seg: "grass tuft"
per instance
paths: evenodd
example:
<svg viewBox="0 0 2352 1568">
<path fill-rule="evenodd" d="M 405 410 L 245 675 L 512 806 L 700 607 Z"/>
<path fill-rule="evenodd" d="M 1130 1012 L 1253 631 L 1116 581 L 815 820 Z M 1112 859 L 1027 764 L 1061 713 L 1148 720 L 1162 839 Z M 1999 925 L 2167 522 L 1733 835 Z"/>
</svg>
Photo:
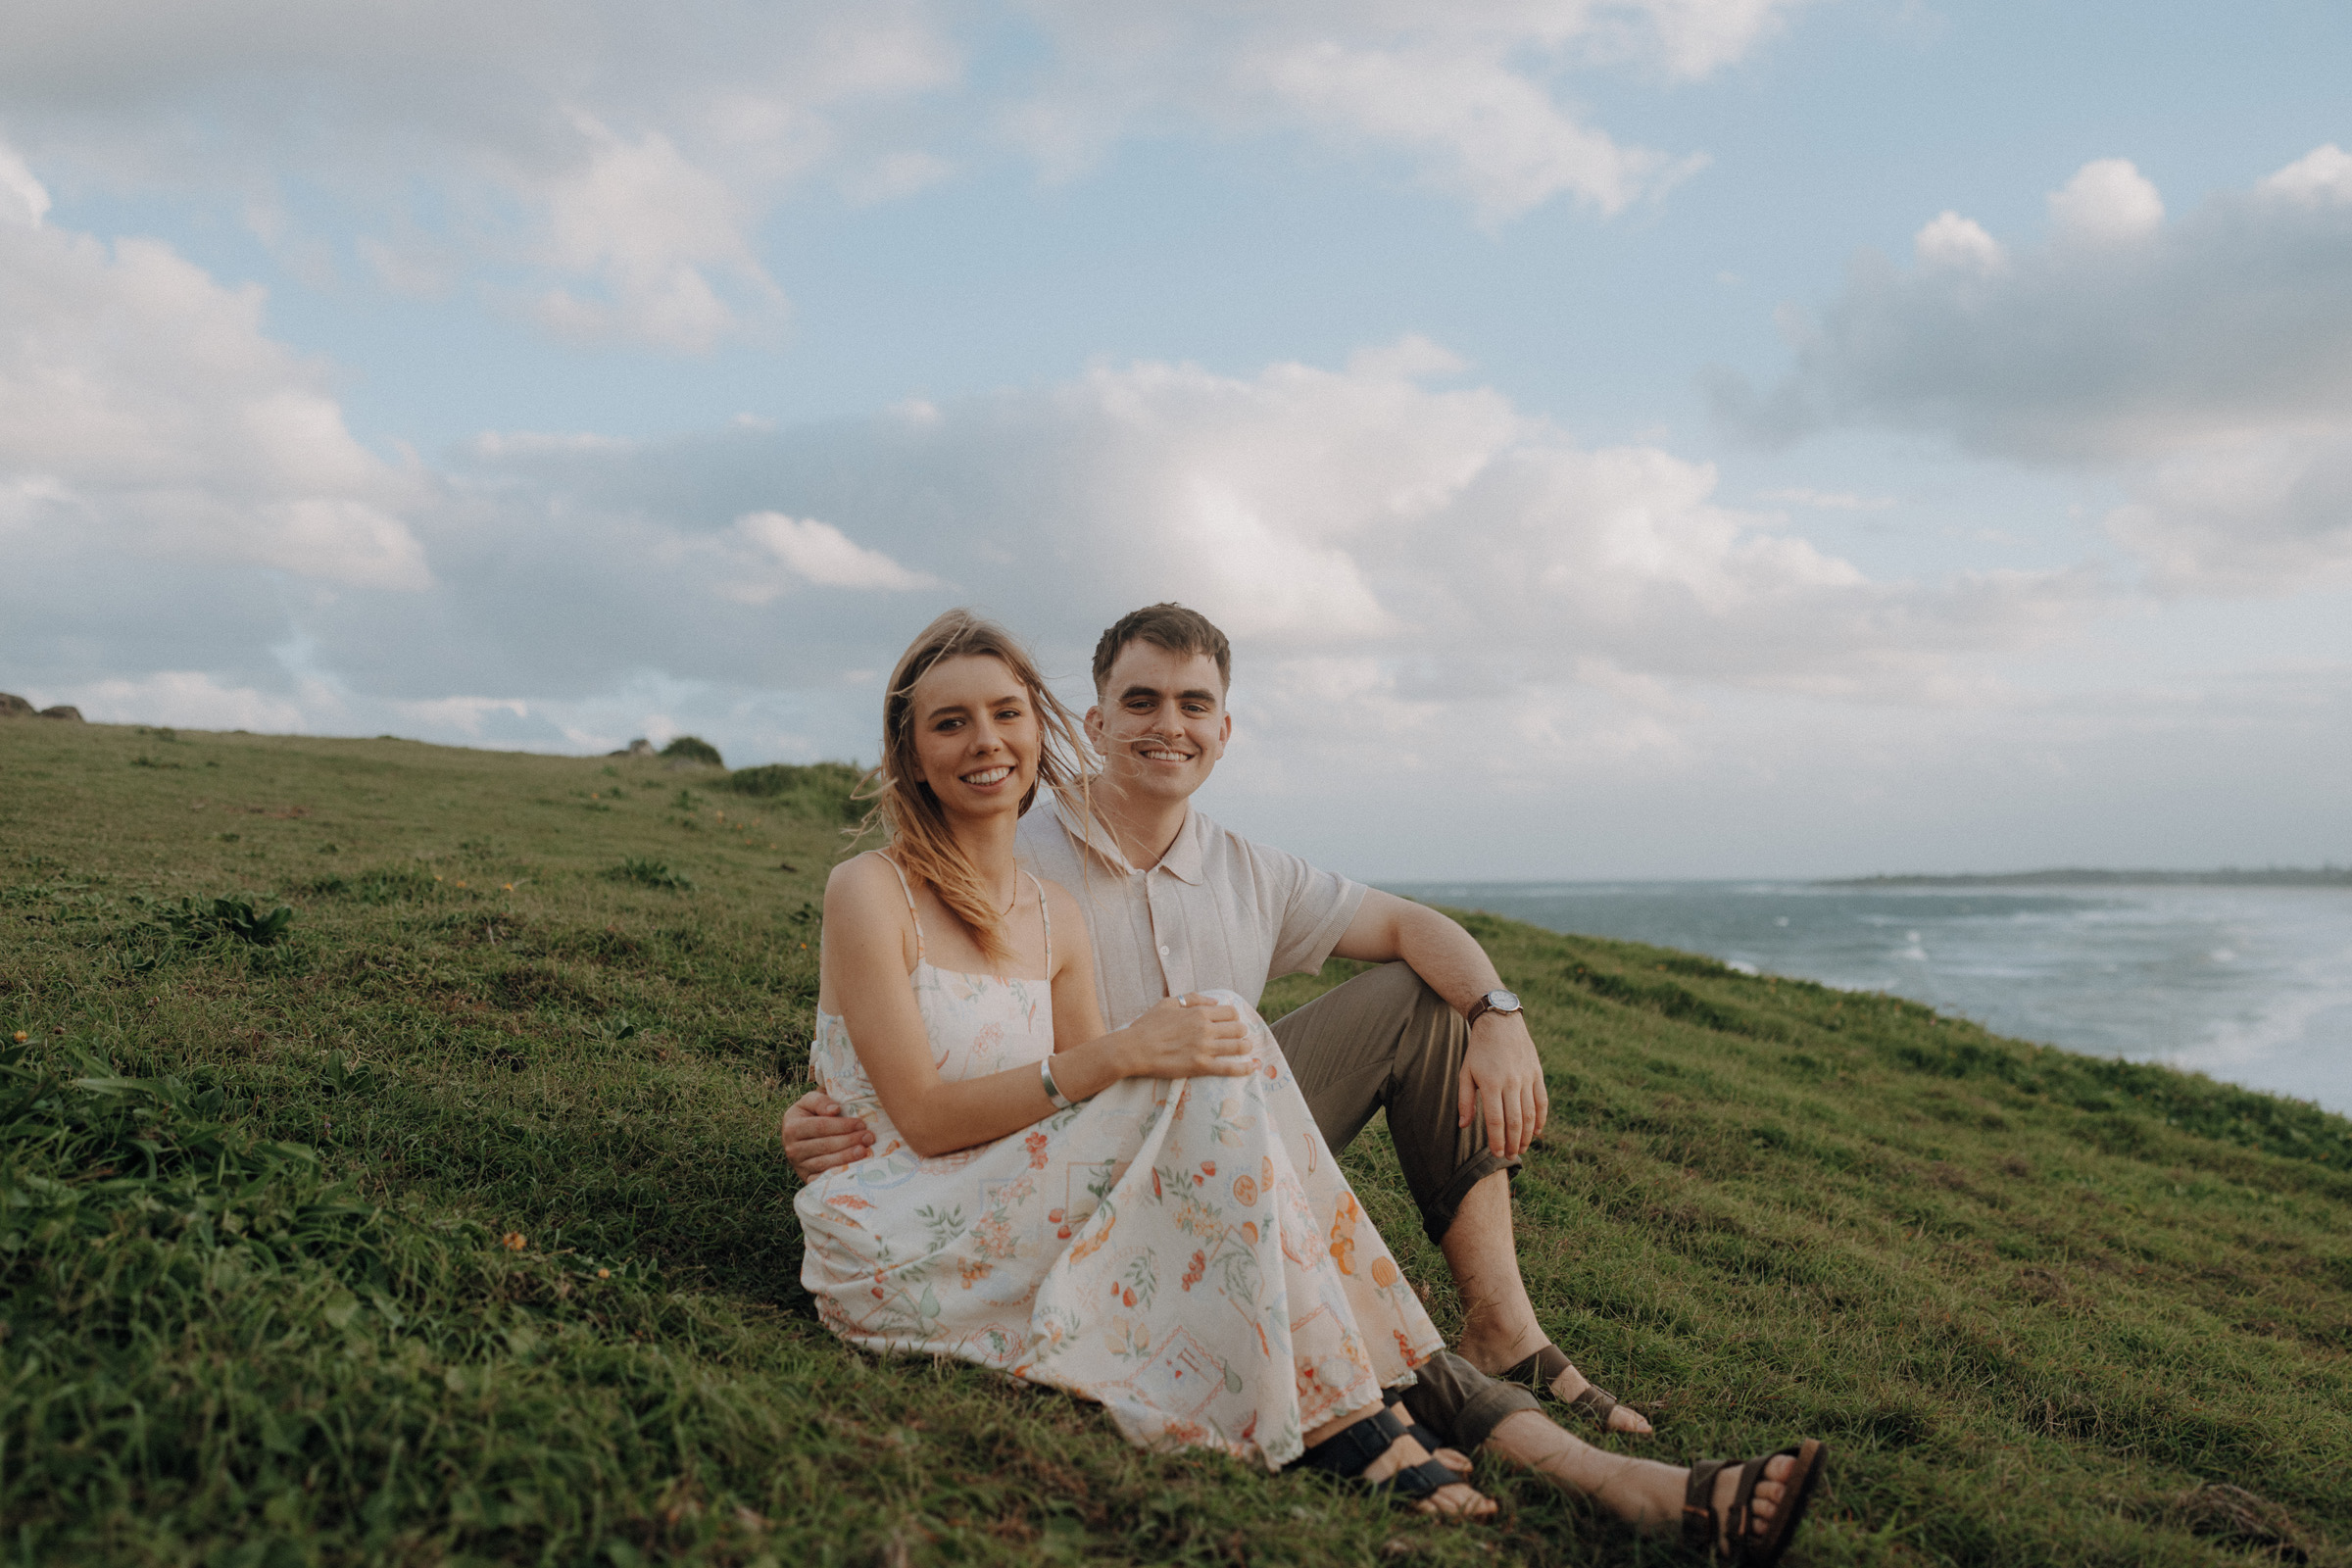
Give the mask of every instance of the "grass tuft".
<svg viewBox="0 0 2352 1568">
<path fill-rule="evenodd" d="M 632 883 L 646 887 L 676 891 L 693 891 L 696 885 L 691 878 L 670 868 L 665 861 L 632 856 L 604 873 L 609 880 Z"/>
</svg>

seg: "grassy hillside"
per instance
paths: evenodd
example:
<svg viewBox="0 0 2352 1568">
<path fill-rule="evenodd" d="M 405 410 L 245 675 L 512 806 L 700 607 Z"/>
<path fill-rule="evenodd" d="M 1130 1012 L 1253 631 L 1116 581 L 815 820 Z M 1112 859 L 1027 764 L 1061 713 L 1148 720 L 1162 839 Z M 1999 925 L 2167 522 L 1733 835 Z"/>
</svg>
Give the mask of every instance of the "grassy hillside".
<svg viewBox="0 0 2352 1568">
<path fill-rule="evenodd" d="M 1497 1526 L 1447 1528 L 1369 1506 L 1307 1477 L 1269 1480 L 1218 1459 L 1139 1455 L 1089 1406 L 947 1364 L 860 1359 L 806 1317 L 776 1117 L 800 1089 L 814 990 L 815 898 L 840 843 L 840 773 L 761 772 L 743 795 L 716 769 L 474 753 L 406 743 L 181 734 L 31 720 L 0 724 L 0 1033 L 25 1036 L 0 1062 L 0 1556 L 20 1562 L 725 1562 L 1576 1563 L 1677 1560 L 1534 1486 L 1488 1476 L 1509 1507 Z M 2352 1523 L 2352 1124 L 2286 1102 L 2005 1042 L 1900 1002 L 1731 973 L 1706 959 L 1472 917 L 1529 1009 L 1550 1070 L 1555 1122 L 1517 1189 L 1529 1280 L 1555 1339 L 1604 1383 L 1657 1414 L 1661 1457 L 1747 1451 L 1813 1433 L 1835 1446 L 1799 1563 L 2345 1561 Z M 1372 1132 L 1348 1160 L 1445 1327 L 1455 1307 Z M 1339 966 L 1268 997 L 1275 1012 L 1342 977 Z"/>
</svg>

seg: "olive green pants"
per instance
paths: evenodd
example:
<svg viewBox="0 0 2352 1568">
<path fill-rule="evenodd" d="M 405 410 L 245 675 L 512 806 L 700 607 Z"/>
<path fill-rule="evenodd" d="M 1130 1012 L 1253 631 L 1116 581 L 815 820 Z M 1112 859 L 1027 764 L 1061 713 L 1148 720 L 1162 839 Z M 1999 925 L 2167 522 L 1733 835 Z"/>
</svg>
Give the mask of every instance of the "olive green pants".
<svg viewBox="0 0 2352 1568">
<path fill-rule="evenodd" d="M 1474 1115 L 1468 1127 L 1457 1127 L 1457 1087 L 1468 1039 L 1467 1024 L 1405 963 L 1398 961 L 1356 976 L 1271 1025 L 1316 1123 L 1333 1151 L 1345 1148 L 1379 1109 L 1385 1109 L 1396 1155 L 1430 1239 L 1441 1242 L 1470 1189 L 1496 1170 L 1516 1167 L 1489 1151 L 1482 1117 Z"/>
</svg>

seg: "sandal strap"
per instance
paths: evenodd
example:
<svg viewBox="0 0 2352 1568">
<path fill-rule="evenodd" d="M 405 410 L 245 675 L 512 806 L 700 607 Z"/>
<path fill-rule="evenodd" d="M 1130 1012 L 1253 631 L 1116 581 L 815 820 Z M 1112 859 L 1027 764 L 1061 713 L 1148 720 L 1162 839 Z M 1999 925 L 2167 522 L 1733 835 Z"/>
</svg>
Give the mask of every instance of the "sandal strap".
<svg viewBox="0 0 2352 1568">
<path fill-rule="evenodd" d="M 1400 1418 L 1406 1422 L 1406 1433 L 1434 1456 L 1438 1449 L 1452 1446 L 1412 1415 L 1409 1409 L 1403 1407 L 1403 1389 L 1394 1388 L 1383 1392 L 1384 1404 L 1397 1412 Z"/>
<path fill-rule="evenodd" d="M 1552 1384 L 1560 1373 L 1569 1369 L 1572 1363 L 1556 1346 L 1546 1342 L 1537 1351 L 1495 1375 L 1496 1380 L 1525 1386 L 1542 1396 L 1549 1396 Z"/>
<path fill-rule="evenodd" d="M 1354 1423 L 1320 1444 L 1304 1450 L 1293 1463 L 1349 1479 L 1359 1478 L 1364 1469 L 1384 1455 L 1395 1443 L 1407 1435 L 1406 1425 L 1386 1407 Z"/>
<path fill-rule="evenodd" d="M 1734 1496 L 1730 1533 L 1740 1546 L 1734 1562 L 1742 1563 L 1746 1561 L 1755 1543 L 1750 1527 L 1753 1520 L 1752 1498 L 1755 1488 L 1764 1477 L 1767 1464 L 1777 1453 L 1749 1459 L 1742 1465 Z"/>
<path fill-rule="evenodd" d="M 1365 1480 L 1362 1471 L 1385 1455 L 1397 1440 L 1412 1435 L 1427 1447 L 1435 1444 L 1434 1435 L 1424 1437 L 1427 1428 L 1409 1427 L 1386 1404 L 1381 1410 L 1358 1421 L 1305 1451 L 1287 1468 L 1304 1467 L 1320 1470 L 1372 1491 L 1417 1500 L 1431 1495 L 1446 1486 L 1463 1484 L 1464 1478 L 1433 1458 L 1402 1467 L 1378 1482 Z"/>
<path fill-rule="evenodd" d="M 1697 1461 L 1690 1468 L 1682 1514 L 1682 1540 L 1686 1550 L 1715 1556 L 1722 1533 L 1713 1500 L 1714 1483 L 1720 1472 L 1737 1461 L 1708 1459 Z"/>
<path fill-rule="evenodd" d="M 1376 1483 L 1361 1483 L 1376 1491 L 1386 1491 L 1392 1488 L 1404 1497 L 1416 1500 L 1432 1495 L 1444 1487 L 1466 1484 L 1465 1478 L 1436 1460 L 1432 1459 L 1400 1468 L 1386 1480 Z"/>
<path fill-rule="evenodd" d="M 1568 1401 L 1570 1407 L 1587 1413 L 1605 1430 L 1610 1417 L 1620 1402 L 1614 1395 L 1589 1383 L 1584 1390 Z"/>
</svg>

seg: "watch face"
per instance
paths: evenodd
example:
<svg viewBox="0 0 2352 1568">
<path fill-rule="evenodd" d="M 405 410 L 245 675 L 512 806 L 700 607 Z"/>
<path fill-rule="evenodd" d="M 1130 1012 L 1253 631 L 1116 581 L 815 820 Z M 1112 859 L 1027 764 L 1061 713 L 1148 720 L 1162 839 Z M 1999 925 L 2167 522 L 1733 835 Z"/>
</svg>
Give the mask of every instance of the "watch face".
<svg viewBox="0 0 2352 1568">
<path fill-rule="evenodd" d="M 1515 994 L 1506 990 L 1496 990 L 1487 993 L 1485 999 L 1493 1010 L 1508 1012 L 1521 1010 L 1521 1002 Z"/>
</svg>

